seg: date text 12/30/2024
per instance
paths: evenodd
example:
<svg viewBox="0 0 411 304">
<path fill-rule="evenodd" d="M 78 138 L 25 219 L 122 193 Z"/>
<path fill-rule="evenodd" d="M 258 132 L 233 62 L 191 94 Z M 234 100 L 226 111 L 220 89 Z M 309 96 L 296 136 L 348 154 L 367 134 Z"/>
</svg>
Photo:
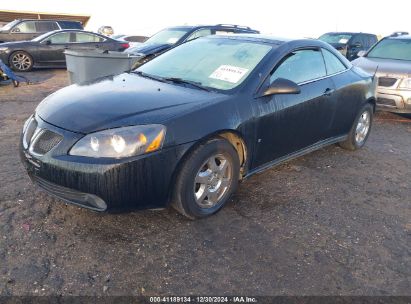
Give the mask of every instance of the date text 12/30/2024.
<svg viewBox="0 0 411 304">
<path fill-rule="evenodd" d="M 253 297 L 241 296 L 235 296 L 229 297 L 221 296 L 223 297 L 201 296 L 169 296 L 167 297 L 150 297 L 149 299 L 150 303 L 257 303 L 257 299 Z"/>
</svg>

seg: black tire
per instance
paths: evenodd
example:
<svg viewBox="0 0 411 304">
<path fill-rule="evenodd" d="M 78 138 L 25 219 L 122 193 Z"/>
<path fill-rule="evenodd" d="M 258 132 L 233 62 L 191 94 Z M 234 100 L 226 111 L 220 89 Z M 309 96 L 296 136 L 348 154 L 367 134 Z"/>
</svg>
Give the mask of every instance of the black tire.
<svg viewBox="0 0 411 304">
<path fill-rule="evenodd" d="M 344 141 L 339 143 L 340 146 L 345 149 L 353 151 L 362 148 L 366 142 L 370 133 L 372 127 L 373 119 L 374 109 L 372 105 L 368 103 L 362 107 L 357 116 L 348 135 L 348 138 Z M 369 126 L 365 136 L 361 141 L 357 140 L 357 127 L 359 124 L 360 119 L 362 118 L 365 113 L 368 113 L 370 121 L 369 122 Z"/>
<path fill-rule="evenodd" d="M 11 68 L 15 71 L 22 72 L 27 72 L 32 70 L 34 62 L 32 56 L 28 53 L 24 51 L 15 51 L 10 55 L 9 60 L 9 64 Z M 17 56 L 21 56 L 22 58 L 26 58 L 25 60 L 25 64 L 18 65 L 15 61 L 16 57 Z"/>
<path fill-rule="evenodd" d="M 190 219 L 195 219 L 207 217 L 215 213 L 221 209 L 229 199 L 232 194 L 236 191 L 239 179 L 240 165 L 238 155 L 234 147 L 227 141 L 221 138 L 213 138 L 198 146 L 195 150 L 191 152 L 182 165 L 176 179 L 176 183 L 174 188 L 172 201 L 171 205 L 180 213 Z M 201 206 L 196 197 L 197 194 L 204 185 L 195 182 L 200 172 L 206 173 L 210 170 L 200 171 L 208 166 L 208 160 L 214 159 L 218 165 L 218 157 L 222 157 L 223 161 L 228 161 L 227 174 L 230 174 L 230 178 L 225 179 L 228 186 L 224 187 L 223 191 L 214 204 L 212 204 L 208 207 Z M 207 191 L 213 188 L 209 186 Z M 205 202 L 210 199 L 204 199 Z M 211 186 L 212 181 L 209 182 Z"/>
</svg>

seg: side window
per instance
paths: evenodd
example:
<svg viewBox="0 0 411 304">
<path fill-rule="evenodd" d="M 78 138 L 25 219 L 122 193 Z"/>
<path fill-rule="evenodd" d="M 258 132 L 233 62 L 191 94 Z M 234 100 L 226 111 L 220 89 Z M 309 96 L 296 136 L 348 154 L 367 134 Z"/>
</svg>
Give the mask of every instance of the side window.
<svg viewBox="0 0 411 304">
<path fill-rule="evenodd" d="M 363 48 L 368 48 L 369 46 L 369 40 L 368 35 L 361 35 L 361 40 L 360 38 L 362 45 Z"/>
<path fill-rule="evenodd" d="M 216 30 L 215 33 L 215 35 L 231 35 L 235 33 L 235 31 L 233 30 Z"/>
<path fill-rule="evenodd" d="M 74 40 L 78 43 L 86 43 L 101 42 L 105 39 L 99 36 L 87 33 L 81 33 L 77 32 L 76 35 L 76 40 Z"/>
<path fill-rule="evenodd" d="M 63 21 L 59 21 L 59 24 L 62 29 L 83 29 L 82 25 L 78 22 Z"/>
<path fill-rule="evenodd" d="M 198 30 L 191 34 L 187 39 L 187 41 L 188 41 L 201 37 L 211 35 L 211 30 L 209 29 L 200 29 L 202 30 Z"/>
<path fill-rule="evenodd" d="M 347 69 L 345 65 L 333 54 L 329 51 L 325 49 L 322 49 L 326 66 L 328 76 L 329 75 L 335 74 L 337 73 L 343 71 Z"/>
<path fill-rule="evenodd" d="M 63 33 L 59 33 L 51 36 L 51 37 L 47 39 L 45 40 L 50 40 L 52 44 L 61 44 L 70 43 L 70 34 L 69 32 L 65 32 Z"/>
<path fill-rule="evenodd" d="M 354 47 L 353 46 L 357 47 L 355 46 L 360 45 L 361 45 L 361 47 L 365 46 L 363 44 L 363 40 L 362 42 L 361 37 L 360 35 L 356 35 L 351 39 L 350 44 L 350 46 Z"/>
<path fill-rule="evenodd" d="M 307 49 L 305 50 L 301 50 L 295 51 L 289 54 L 285 57 L 281 63 L 275 70 L 272 74 L 270 78 L 270 83 L 271 83 L 278 78 L 284 78 L 293 81 L 298 84 L 304 82 L 317 79 L 326 76 L 326 70 L 324 62 L 323 57 L 320 50 L 314 49 Z"/>
<path fill-rule="evenodd" d="M 22 22 L 13 28 L 12 32 L 25 33 L 35 33 L 36 31 L 35 22 L 33 21 L 24 21 L 26 22 Z"/>
<path fill-rule="evenodd" d="M 57 23 L 52 21 L 38 21 L 37 20 L 36 25 L 37 32 L 47 32 L 59 29 Z"/>
</svg>

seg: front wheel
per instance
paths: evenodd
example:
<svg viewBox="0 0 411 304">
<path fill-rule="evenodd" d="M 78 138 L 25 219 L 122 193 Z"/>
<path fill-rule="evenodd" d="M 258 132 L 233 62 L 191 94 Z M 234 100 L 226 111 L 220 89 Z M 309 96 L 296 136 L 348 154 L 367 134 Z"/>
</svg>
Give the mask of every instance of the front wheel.
<svg viewBox="0 0 411 304">
<path fill-rule="evenodd" d="M 340 146 L 345 149 L 354 151 L 363 147 L 368 138 L 372 126 L 373 116 L 374 111 L 372 104 L 367 104 L 362 107 L 357 116 L 351 129 L 347 139 L 339 144 Z"/>
<path fill-rule="evenodd" d="M 229 199 L 231 195 L 236 189 L 238 184 L 240 167 L 239 160 L 237 153 L 233 146 L 225 140 L 220 138 L 216 138 L 208 141 L 201 145 L 190 154 L 183 164 L 178 175 L 174 191 L 172 206 L 182 214 L 191 219 L 199 218 L 203 218 L 215 213 L 221 209 Z"/>
<path fill-rule="evenodd" d="M 17 51 L 13 53 L 12 53 L 9 60 L 10 67 L 15 71 L 24 72 L 30 71 L 33 67 L 33 60 L 31 56 L 26 52 L 22 51 Z"/>
</svg>

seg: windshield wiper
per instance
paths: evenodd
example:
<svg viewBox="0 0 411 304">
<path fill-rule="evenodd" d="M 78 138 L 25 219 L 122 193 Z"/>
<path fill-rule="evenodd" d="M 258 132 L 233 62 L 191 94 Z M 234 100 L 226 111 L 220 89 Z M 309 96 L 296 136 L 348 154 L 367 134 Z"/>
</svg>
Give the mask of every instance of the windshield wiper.
<svg viewBox="0 0 411 304">
<path fill-rule="evenodd" d="M 143 71 L 132 71 L 132 73 L 134 73 L 140 76 L 151 79 L 156 80 L 161 82 L 165 82 L 167 81 L 163 78 L 158 76 L 156 76 L 142 72 Z"/>
<path fill-rule="evenodd" d="M 203 86 L 201 82 L 197 82 L 183 79 L 182 78 L 172 77 L 167 77 L 169 78 L 164 78 L 164 80 L 173 82 L 175 83 L 188 84 L 195 87 L 205 91 L 210 92 L 211 90 L 204 86 Z"/>
</svg>

